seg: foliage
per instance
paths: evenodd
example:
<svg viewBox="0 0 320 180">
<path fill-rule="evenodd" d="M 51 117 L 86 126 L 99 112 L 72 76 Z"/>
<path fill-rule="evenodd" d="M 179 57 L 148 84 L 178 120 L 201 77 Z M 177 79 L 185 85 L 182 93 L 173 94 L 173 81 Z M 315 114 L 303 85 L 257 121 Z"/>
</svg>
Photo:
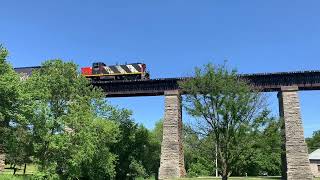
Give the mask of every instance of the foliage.
<svg viewBox="0 0 320 180">
<path fill-rule="evenodd" d="M 224 66 L 215 66 L 209 64 L 204 67 L 204 69 L 196 68 L 195 77 L 186 81 L 179 83 L 185 93 L 187 93 L 184 103 L 185 108 L 190 115 L 198 119 L 198 132 L 204 135 L 208 135 L 213 134 L 214 138 L 213 144 L 216 143 L 220 162 L 220 172 L 223 179 L 227 179 L 233 168 L 232 167 L 240 158 L 240 157 L 250 144 L 246 141 L 247 133 L 250 132 L 251 128 L 259 124 L 261 124 L 256 117 L 261 114 L 260 108 L 262 107 L 263 103 L 260 93 L 255 90 L 245 82 L 240 80 L 237 76 L 235 70 L 230 71 Z"/>
<path fill-rule="evenodd" d="M 161 144 L 163 136 L 163 121 L 161 118 L 160 120 L 156 122 L 154 129 L 150 132 L 149 145 L 150 149 L 149 150 L 149 158 L 147 158 L 151 161 L 147 162 L 149 171 L 151 176 L 153 174 L 155 177 L 155 179 L 158 179 L 158 172 L 160 165 L 160 164 Z"/>
<path fill-rule="evenodd" d="M 314 131 L 312 135 L 312 137 L 306 138 L 306 142 L 308 146 L 308 150 L 310 154 L 311 153 L 316 150 L 320 148 L 320 130 L 316 131 Z"/>
<path fill-rule="evenodd" d="M 189 169 L 188 170 L 188 176 L 193 177 L 204 176 L 208 176 L 210 173 L 210 169 L 209 171 L 204 163 L 196 162 L 191 164 Z"/>
<path fill-rule="evenodd" d="M 127 114 L 123 114 L 122 118 L 118 121 L 121 133 L 121 135 L 118 142 L 113 149 L 113 152 L 118 155 L 118 162 L 116 168 L 117 175 L 115 179 L 122 179 L 139 177 L 140 176 L 145 178 L 153 175 L 157 175 L 159 165 L 160 147 L 160 143 L 159 143 L 153 139 L 153 135 L 144 127 L 133 122 L 130 118 L 131 112 L 127 111 Z"/>
<path fill-rule="evenodd" d="M 247 174 L 248 176 L 267 175 L 279 175 L 281 170 L 281 146 L 280 123 L 276 120 L 274 118 L 264 117 L 265 127 L 258 127 L 249 132 L 246 138 L 247 143 L 249 146 L 243 152 L 239 159 L 232 168 L 232 176 L 244 176 Z M 215 176 L 215 144 L 212 143 L 214 136 L 199 136 L 190 126 L 184 125 L 184 141 L 185 163 L 188 177 L 206 176 L 211 175 Z"/>
<path fill-rule="evenodd" d="M 159 144 L 161 144 L 163 137 L 163 119 L 158 120 L 155 124 L 155 127 L 154 128 L 151 132 L 152 138 L 152 140 Z"/>
<path fill-rule="evenodd" d="M 232 170 L 232 175 L 237 176 L 244 176 L 246 173 L 250 176 L 265 175 L 265 174 L 272 175 L 279 175 L 281 168 L 281 162 L 280 158 L 281 152 L 280 122 L 273 118 L 266 116 L 268 114 L 266 111 L 264 115 L 259 117 L 261 122 L 264 122 L 263 127 L 257 126 L 250 131 L 247 137 L 247 141 L 250 141 L 250 147 L 244 151 L 240 159 L 236 163 L 236 164 Z M 199 135 L 190 124 L 183 124 L 183 142 L 185 161 L 185 167 L 188 177 L 208 176 L 210 175 L 215 176 L 215 146 L 213 134 L 207 136 Z M 156 125 L 152 132 L 156 138 L 162 136 L 162 119 L 156 123 Z M 160 150 L 161 138 L 160 137 L 159 143 L 159 158 L 160 156 Z"/>
<path fill-rule="evenodd" d="M 100 90 L 93 88 L 85 78 L 78 74 L 76 65 L 70 62 L 64 62 L 60 60 L 53 60 L 44 62 L 41 69 L 34 71 L 32 75 L 27 81 L 27 88 L 31 95 L 31 99 L 30 103 L 33 107 L 33 116 L 30 120 L 30 125 L 32 128 L 32 134 L 34 149 L 34 156 L 39 166 L 40 171 L 45 173 L 45 178 L 76 179 L 83 178 L 87 179 L 106 178 L 111 178 L 115 176 L 114 166 L 116 157 L 113 153 L 111 153 L 109 147 L 116 142 L 119 134 L 118 125 L 99 116 L 97 112 L 110 111 L 110 109 L 103 98 L 103 94 Z"/>
<path fill-rule="evenodd" d="M 7 61 L 8 51 L 4 47 L 0 45 L 0 96 L 1 100 L 0 105 L 0 134 L 1 138 L 0 143 L 0 151 L 6 153 L 6 161 L 14 165 L 20 165 L 29 162 L 30 149 L 33 149 L 30 145 L 30 137 L 28 133 L 29 130 L 27 118 L 28 118 L 27 113 L 31 108 L 24 103 L 28 100 L 28 93 L 24 92 L 23 84 L 20 80 L 19 75 L 14 71 L 12 67 Z"/>
<path fill-rule="evenodd" d="M 184 137 L 183 142 L 184 142 L 185 164 L 185 168 L 189 177 L 204 176 L 214 175 L 215 167 L 215 144 L 212 144 L 212 140 L 213 136 L 204 137 L 200 137 L 189 125 L 184 125 L 183 127 Z"/>
<path fill-rule="evenodd" d="M 243 153 L 232 169 L 232 175 L 241 176 L 247 175 L 251 176 L 264 175 L 277 175 L 281 174 L 281 141 L 280 126 L 280 122 L 272 118 L 266 117 L 268 116 L 263 116 L 261 120 L 264 122 L 264 127 L 255 127 L 246 137 L 247 144 L 250 146 L 246 149 Z"/>
<path fill-rule="evenodd" d="M 127 110 L 114 108 L 105 101 L 103 93 L 98 89 L 92 87 L 88 81 L 78 73 L 75 63 L 52 60 L 44 62 L 41 69 L 37 70 L 25 81 L 21 81 L 19 76 L 6 61 L 8 51 L 1 47 L 0 97 L 5 97 L 1 103 L 0 118 L 2 125 L 0 131 L 6 141 L 2 141 L 2 146 L 7 153 L 7 162 L 15 166 L 34 161 L 38 166 L 39 172 L 35 174 L 33 178 L 42 179 L 108 179 L 117 177 L 119 179 L 130 177 L 157 175 L 159 165 L 160 145 L 159 136 L 134 122 L 130 117 L 132 113 Z"/>
</svg>

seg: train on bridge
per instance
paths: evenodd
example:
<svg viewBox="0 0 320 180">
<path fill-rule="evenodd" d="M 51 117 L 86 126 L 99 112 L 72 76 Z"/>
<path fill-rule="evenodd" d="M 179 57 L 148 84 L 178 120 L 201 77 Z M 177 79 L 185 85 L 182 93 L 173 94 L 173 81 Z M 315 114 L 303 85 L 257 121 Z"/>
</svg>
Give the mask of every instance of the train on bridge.
<svg viewBox="0 0 320 180">
<path fill-rule="evenodd" d="M 146 79 L 150 79 L 150 77 L 149 73 L 146 68 L 146 64 L 142 63 L 134 63 L 122 65 L 115 65 L 107 66 L 105 63 L 101 62 L 94 62 L 91 67 L 85 67 L 81 68 L 81 73 L 86 77 L 93 80 L 131 80 Z"/>
</svg>

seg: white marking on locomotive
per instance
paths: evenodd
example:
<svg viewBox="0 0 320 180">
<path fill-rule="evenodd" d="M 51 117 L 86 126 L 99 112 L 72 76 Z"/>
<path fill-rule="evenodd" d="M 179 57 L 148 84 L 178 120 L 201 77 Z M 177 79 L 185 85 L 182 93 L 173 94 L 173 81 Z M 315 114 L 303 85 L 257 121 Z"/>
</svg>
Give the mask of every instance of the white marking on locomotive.
<svg viewBox="0 0 320 180">
<path fill-rule="evenodd" d="M 132 73 L 135 73 L 140 72 L 136 69 L 131 65 L 126 65 L 130 70 Z"/>
<path fill-rule="evenodd" d="M 105 70 L 110 74 L 111 74 L 115 73 L 107 66 L 104 66 Z"/>
<path fill-rule="evenodd" d="M 124 74 L 128 73 L 120 66 L 115 66 L 120 73 Z"/>
</svg>

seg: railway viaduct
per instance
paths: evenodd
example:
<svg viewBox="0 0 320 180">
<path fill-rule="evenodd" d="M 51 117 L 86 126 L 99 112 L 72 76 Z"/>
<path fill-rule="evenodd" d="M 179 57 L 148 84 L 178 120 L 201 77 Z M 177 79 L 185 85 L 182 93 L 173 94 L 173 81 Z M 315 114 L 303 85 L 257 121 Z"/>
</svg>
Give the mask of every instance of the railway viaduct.
<svg viewBox="0 0 320 180">
<path fill-rule="evenodd" d="M 320 90 L 320 71 L 303 71 L 299 72 L 264 73 L 256 74 L 243 74 L 238 77 L 245 79 L 263 92 L 278 92 L 279 108 L 280 116 L 284 121 L 284 125 L 282 130 L 284 139 L 283 146 L 285 152 L 283 158 L 283 175 L 285 179 L 294 180 L 312 180 L 312 175 L 309 163 L 307 147 L 305 142 L 299 103 L 298 91 L 311 90 Z M 184 156 L 182 142 L 182 119 L 181 96 L 182 93 L 177 82 L 186 80 L 189 78 L 164 78 L 162 79 L 141 80 L 121 81 L 92 81 L 92 85 L 100 87 L 105 91 L 107 97 L 121 97 L 144 96 L 164 96 L 165 102 L 165 107 L 163 129 L 163 139 L 161 149 L 161 159 L 159 171 L 159 178 L 164 179 L 182 177 L 186 174 L 184 166 Z M 32 68 L 16 68 L 17 72 L 23 73 L 28 76 L 34 67 Z"/>
</svg>

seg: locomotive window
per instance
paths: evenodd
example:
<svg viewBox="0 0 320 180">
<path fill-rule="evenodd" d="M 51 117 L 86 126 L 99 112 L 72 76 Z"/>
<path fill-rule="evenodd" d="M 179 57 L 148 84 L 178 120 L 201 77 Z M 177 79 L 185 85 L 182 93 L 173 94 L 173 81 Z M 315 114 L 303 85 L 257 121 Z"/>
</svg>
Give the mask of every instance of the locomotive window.
<svg viewBox="0 0 320 180">
<path fill-rule="evenodd" d="M 93 63 L 93 68 L 98 68 L 99 67 L 99 63 Z"/>
<path fill-rule="evenodd" d="M 93 63 L 92 67 L 93 65 L 93 68 L 97 68 L 101 66 L 105 66 L 107 65 L 102 62 L 95 62 L 97 63 Z"/>
</svg>

